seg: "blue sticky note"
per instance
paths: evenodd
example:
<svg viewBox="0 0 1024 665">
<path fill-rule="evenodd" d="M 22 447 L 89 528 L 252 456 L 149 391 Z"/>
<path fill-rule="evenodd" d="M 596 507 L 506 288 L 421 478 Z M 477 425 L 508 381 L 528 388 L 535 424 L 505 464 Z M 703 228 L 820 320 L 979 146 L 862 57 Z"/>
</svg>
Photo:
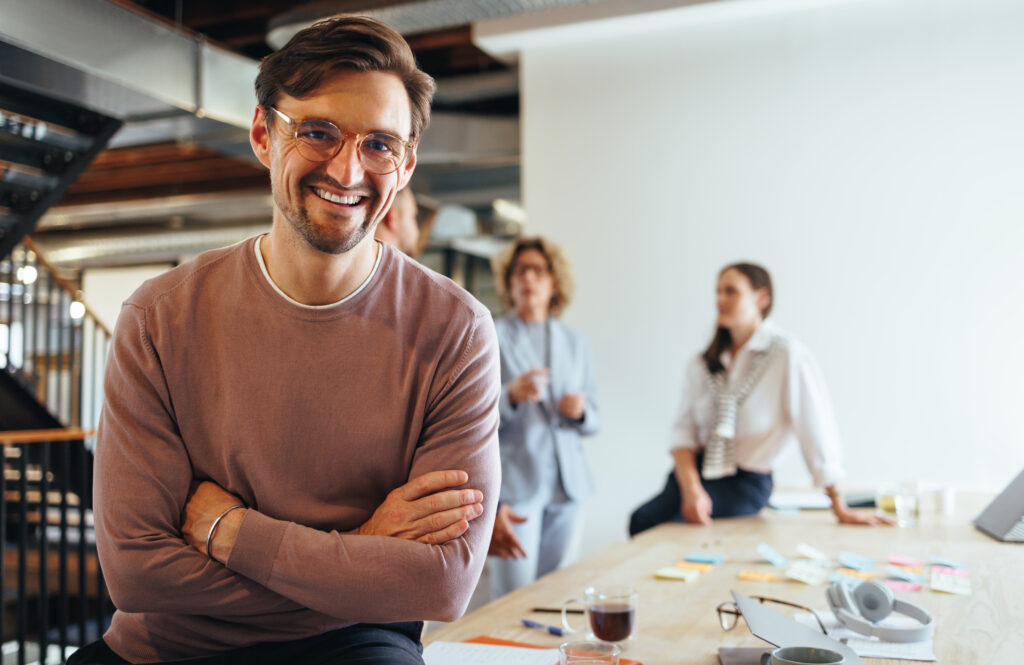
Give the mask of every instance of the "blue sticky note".
<svg viewBox="0 0 1024 665">
<path fill-rule="evenodd" d="M 930 559 L 932 565 L 943 566 L 953 568 L 963 569 L 967 567 L 966 565 L 946 558 L 936 556 L 932 556 Z"/>
<path fill-rule="evenodd" d="M 914 573 L 893 565 L 889 565 L 887 571 L 890 578 L 901 580 L 914 583 L 923 583 L 924 579 L 923 575 Z"/>
<path fill-rule="evenodd" d="M 767 544 L 762 542 L 757 546 L 757 553 L 766 560 L 778 567 L 786 567 L 788 564 L 788 560 L 778 552 Z"/>
<path fill-rule="evenodd" d="M 703 553 L 691 553 L 684 559 L 689 562 L 704 563 L 708 563 L 713 565 L 717 565 L 724 561 L 724 556 L 719 554 Z"/>
<path fill-rule="evenodd" d="M 871 572 L 876 564 L 873 558 L 847 551 L 841 551 L 838 556 L 838 560 L 841 566 L 844 567 L 866 572 Z"/>
<path fill-rule="evenodd" d="M 838 572 L 836 572 L 831 576 L 830 581 L 834 583 L 841 583 L 847 586 L 856 586 L 862 583 L 864 580 Z"/>
</svg>

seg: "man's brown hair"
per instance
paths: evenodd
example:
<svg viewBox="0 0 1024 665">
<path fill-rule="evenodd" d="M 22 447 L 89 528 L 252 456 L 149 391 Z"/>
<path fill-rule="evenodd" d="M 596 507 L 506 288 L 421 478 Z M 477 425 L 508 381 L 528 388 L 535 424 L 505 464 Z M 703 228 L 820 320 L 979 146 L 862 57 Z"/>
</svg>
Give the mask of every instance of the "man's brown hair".
<svg viewBox="0 0 1024 665">
<path fill-rule="evenodd" d="M 299 99 L 308 96 L 332 73 L 345 71 L 394 73 L 401 79 L 410 100 L 411 114 L 410 140 L 417 141 L 429 123 L 430 105 L 435 89 L 434 79 L 419 69 L 409 45 L 399 33 L 385 23 L 366 17 L 344 16 L 321 21 L 295 34 L 283 48 L 265 57 L 261 63 L 255 86 L 258 103 L 265 108 L 273 107 L 283 93 Z"/>
</svg>

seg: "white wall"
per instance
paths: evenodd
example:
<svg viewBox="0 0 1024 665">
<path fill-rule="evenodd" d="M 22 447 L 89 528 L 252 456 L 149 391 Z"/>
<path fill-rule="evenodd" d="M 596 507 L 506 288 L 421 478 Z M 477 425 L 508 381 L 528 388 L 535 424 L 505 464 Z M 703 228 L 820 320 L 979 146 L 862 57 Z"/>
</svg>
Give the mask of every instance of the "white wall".
<svg viewBox="0 0 1024 665">
<path fill-rule="evenodd" d="M 83 272 L 82 289 L 87 304 L 95 313 L 108 330 L 113 331 L 122 304 L 144 281 L 161 274 L 171 268 L 173 264 L 153 264 L 141 266 L 87 269 Z"/>
<path fill-rule="evenodd" d="M 841 3 L 803 3 L 804 9 L 715 21 L 713 13 L 691 23 L 676 9 L 651 27 L 565 44 L 528 47 L 521 54 L 524 194 L 531 232 L 547 233 L 567 246 L 579 284 L 578 298 L 564 318 L 590 336 L 595 354 L 605 427 L 588 445 L 599 490 L 589 505 L 584 552 L 624 538 L 629 510 L 659 489 L 670 466 L 666 448 L 685 362 L 711 335 L 715 272 L 726 263 L 746 258 L 769 266 L 777 283 L 776 320 L 814 350 L 830 385 L 847 452 L 848 487 L 871 488 L 883 481 L 912 479 L 956 485 L 1001 487 L 1024 466 L 1024 432 L 1021 425 L 1024 305 L 1024 4 L 1016 0 L 865 0 Z M 777 468 L 776 483 L 811 485 L 797 454 Z"/>
</svg>

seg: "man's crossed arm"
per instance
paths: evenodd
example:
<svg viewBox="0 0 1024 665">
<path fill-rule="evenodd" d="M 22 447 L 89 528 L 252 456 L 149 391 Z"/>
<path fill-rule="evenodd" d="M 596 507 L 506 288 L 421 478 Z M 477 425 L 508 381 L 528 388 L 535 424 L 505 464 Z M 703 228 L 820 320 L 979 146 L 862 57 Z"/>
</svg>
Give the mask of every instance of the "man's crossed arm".
<svg viewBox="0 0 1024 665">
<path fill-rule="evenodd" d="M 460 470 L 438 470 L 424 474 L 391 491 L 369 519 L 357 531 L 358 535 L 395 537 L 432 545 L 439 545 L 458 538 L 468 530 L 469 522 L 483 514 L 483 494 L 477 489 L 454 489 L 469 481 L 468 473 Z M 251 510 L 238 498 L 211 481 L 203 481 L 193 486 L 184 510 L 182 534 L 186 541 L 197 550 L 220 562 L 227 561 L 246 510 Z M 212 534 L 215 519 L 223 515 Z M 233 511 L 232 506 L 241 506 Z"/>
</svg>

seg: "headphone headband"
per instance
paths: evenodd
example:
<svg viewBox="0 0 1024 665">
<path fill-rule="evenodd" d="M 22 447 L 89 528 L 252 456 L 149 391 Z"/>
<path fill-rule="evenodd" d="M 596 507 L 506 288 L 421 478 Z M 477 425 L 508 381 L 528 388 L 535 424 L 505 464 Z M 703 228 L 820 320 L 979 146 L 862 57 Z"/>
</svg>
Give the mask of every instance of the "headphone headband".
<svg viewBox="0 0 1024 665">
<path fill-rule="evenodd" d="M 851 630 L 863 634 L 877 637 L 882 640 L 892 642 L 917 642 L 931 637 L 934 631 L 934 621 L 932 615 L 925 609 L 909 602 L 898 599 L 888 601 L 891 605 L 891 611 L 908 616 L 918 621 L 922 625 L 906 628 L 885 627 L 859 616 L 860 609 L 853 595 L 842 583 L 833 583 L 826 592 L 827 601 L 840 623 Z M 866 581 L 857 587 L 857 595 L 868 593 L 877 593 L 878 581 Z"/>
</svg>

